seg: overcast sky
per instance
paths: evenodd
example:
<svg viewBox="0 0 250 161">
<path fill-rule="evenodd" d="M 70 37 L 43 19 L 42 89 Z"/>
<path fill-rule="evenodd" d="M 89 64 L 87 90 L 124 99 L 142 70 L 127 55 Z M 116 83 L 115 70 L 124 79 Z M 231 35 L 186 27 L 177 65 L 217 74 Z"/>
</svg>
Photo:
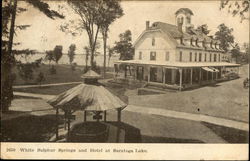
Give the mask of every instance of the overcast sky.
<svg viewBox="0 0 250 161">
<path fill-rule="evenodd" d="M 227 13 L 227 10 L 219 10 L 220 1 L 208 1 L 204 2 L 198 1 L 175 1 L 166 1 L 162 2 L 158 1 L 153 2 L 151 1 L 122 1 L 121 4 L 125 15 L 113 23 L 110 28 L 110 36 L 108 41 L 110 46 L 114 46 L 114 42 L 118 40 L 118 35 L 128 29 L 132 32 L 133 43 L 145 28 L 145 21 L 149 20 L 151 24 L 156 21 L 167 22 L 165 23 L 175 24 L 175 13 L 178 9 L 183 7 L 191 9 L 194 14 L 191 21 L 194 26 L 203 24 L 207 24 L 212 34 L 216 33 L 218 24 L 224 23 L 228 26 L 234 29 L 233 36 L 234 34 L 236 42 L 240 43 L 249 42 L 249 20 L 246 20 L 240 23 L 240 17 L 233 17 Z M 77 53 L 83 53 L 83 47 L 88 45 L 88 40 L 85 31 L 82 35 L 74 37 L 59 30 L 60 25 L 71 19 L 79 18 L 77 14 L 76 16 L 71 9 L 64 1 L 56 2 L 48 2 L 51 8 L 57 10 L 59 5 L 66 7 L 61 12 L 67 17 L 63 20 L 58 19 L 54 20 L 50 19 L 39 11 L 23 1 L 18 3 L 18 5 L 26 8 L 29 10 L 18 15 L 16 20 L 16 24 L 27 24 L 32 25 L 28 29 L 18 32 L 14 40 L 15 42 L 19 42 L 23 43 L 17 48 L 22 49 L 35 49 L 39 51 L 52 50 L 57 45 L 63 45 L 63 52 L 67 52 L 70 44 L 75 43 L 77 47 Z"/>
</svg>

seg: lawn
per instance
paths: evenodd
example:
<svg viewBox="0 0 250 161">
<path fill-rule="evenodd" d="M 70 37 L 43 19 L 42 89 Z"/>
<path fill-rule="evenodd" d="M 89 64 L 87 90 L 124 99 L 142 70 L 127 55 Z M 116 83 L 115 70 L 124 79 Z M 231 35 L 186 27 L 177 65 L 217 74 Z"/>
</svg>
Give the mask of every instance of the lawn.
<svg viewBox="0 0 250 161">
<path fill-rule="evenodd" d="M 177 111 L 191 113 L 202 114 L 224 118 L 246 122 L 249 122 L 249 90 L 243 88 L 243 81 L 248 75 L 248 65 L 244 65 L 240 72 L 242 78 L 234 80 L 220 83 L 215 86 L 207 86 L 192 90 L 180 92 L 170 92 L 166 94 L 146 95 L 141 96 L 135 95 L 129 96 L 129 103 L 131 104 L 154 108 L 160 108 Z"/>
<path fill-rule="evenodd" d="M 39 66 L 41 67 L 34 70 L 34 75 L 32 80 L 25 81 L 21 78 L 17 69 L 18 68 L 13 68 L 12 71 L 16 74 L 16 78 L 14 82 L 14 85 L 25 85 L 38 84 L 36 81 L 36 79 L 39 73 L 42 72 L 43 72 L 45 76 L 45 81 L 41 83 L 43 84 L 60 83 L 71 82 L 75 82 L 82 81 L 81 74 L 82 76 L 84 67 L 82 66 L 76 66 L 78 67 L 74 70 L 76 71 L 72 71 L 70 65 L 55 65 L 56 73 L 57 74 L 50 74 L 49 70 L 51 66 L 43 64 Z M 112 78 L 113 77 L 112 74 L 108 73 L 106 73 L 106 77 L 108 78 Z"/>
</svg>

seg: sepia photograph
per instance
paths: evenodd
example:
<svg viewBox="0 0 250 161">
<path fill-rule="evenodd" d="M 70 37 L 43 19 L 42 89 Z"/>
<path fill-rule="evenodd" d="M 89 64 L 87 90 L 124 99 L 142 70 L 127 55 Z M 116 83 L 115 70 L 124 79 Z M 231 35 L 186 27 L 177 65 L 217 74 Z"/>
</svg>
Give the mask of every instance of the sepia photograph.
<svg viewBox="0 0 250 161">
<path fill-rule="evenodd" d="M 142 147 L 169 146 L 161 150 L 180 145 L 244 145 L 248 147 L 249 139 L 249 0 L 182 1 L 160 0 L 2 0 L 1 79 L 1 144 L 7 146 L 1 146 L 1 159 L 14 159 L 14 153 L 25 153 L 25 158 L 30 159 L 31 152 L 41 152 L 46 155 L 56 152 L 67 152 L 73 155 L 74 151 L 82 152 L 97 153 L 134 154 L 145 155 L 153 152 L 145 148 L 133 149 L 111 148 L 111 145 L 122 146 L 134 145 Z M 46 143 L 46 145 L 61 145 L 60 149 L 48 149 L 35 147 L 29 148 L 17 148 L 11 147 L 12 143 L 29 145 Z M 74 149 L 74 145 L 91 145 L 110 146 L 112 152 L 106 149 Z M 163 156 L 143 159 L 168 159 Z M 64 145 L 69 145 L 72 149 L 62 149 Z M 244 152 L 242 156 L 248 159 L 248 154 Z M 228 157 L 222 155 L 218 160 Z M 142 156 L 136 158 L 142 160 Z"/>
</svg>

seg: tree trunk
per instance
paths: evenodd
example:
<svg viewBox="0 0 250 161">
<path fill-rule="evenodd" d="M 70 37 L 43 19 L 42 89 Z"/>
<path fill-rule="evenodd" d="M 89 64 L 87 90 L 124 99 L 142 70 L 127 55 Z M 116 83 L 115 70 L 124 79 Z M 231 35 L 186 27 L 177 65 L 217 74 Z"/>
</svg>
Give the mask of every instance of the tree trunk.
<svg viewBox="0 0 250 161">
<path fill-rule="evenodd" d="M 106 72 L 106 51 L 107 37 L 107 31 L 104 31 L 103 36 L 103 42 L 104 56 L 103 72 L 103 78 L 105 78 Z"/>
<path fill-rule="evenodd" d="M 12 87 L 13 81 L 11 73 L 11 69 L 14 59 L 14 57 L 12 53 L 12 49 L 14 33 L 15 21 L 17 4 L 17 0 L 15 0 L 14 3 L 12 13 L 11 23 L 10 30 L 10 34 L 9 39 L 7 52 L 5 49 L 5 52 L 2 53 L 2 61 L 1 66 L 2 66 L 1 70 L 2 74 L 1 83 L 1 108 L 2 112 L 5 112 L 9 110 L 9 106 L 11 105 L 11 101 L 13 98 L 13 92 Z"/>
</svg>

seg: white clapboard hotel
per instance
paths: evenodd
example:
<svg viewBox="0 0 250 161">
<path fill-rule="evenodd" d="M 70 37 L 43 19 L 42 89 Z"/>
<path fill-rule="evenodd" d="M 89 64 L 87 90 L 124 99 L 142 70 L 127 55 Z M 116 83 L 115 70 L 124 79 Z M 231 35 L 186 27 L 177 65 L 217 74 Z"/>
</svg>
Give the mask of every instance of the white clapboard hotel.
<svg viewBox="0 0 250 161">
<path fill-rule="evenodd" d="M 175 12 L 176 25 L 174 25 L 162 22 L 154 22 L 151 26 L 149 21 L 146 22 L 146 28 L 137 39 L 134 44 L 135 52 L 133 60 L 117 61 L 115 64 L 115 80 L 125 80 L 128 82 L 143 82 L 148 85 L 152 85 L 182 90 L 183 89 L 214 83 L 224 79 L 226 74 L 231 73 L 235 73 L 237 76 L 239 69 L 239 64 L 235 64 L 223 61 L 223 57 L 227 54 L 220 46 L 220 42 L 212 37 L 204 34 L 200 31 L 194 28 L 191 22 L 193 12 L 187 8 L 182 8 Z"/>
</svg>

